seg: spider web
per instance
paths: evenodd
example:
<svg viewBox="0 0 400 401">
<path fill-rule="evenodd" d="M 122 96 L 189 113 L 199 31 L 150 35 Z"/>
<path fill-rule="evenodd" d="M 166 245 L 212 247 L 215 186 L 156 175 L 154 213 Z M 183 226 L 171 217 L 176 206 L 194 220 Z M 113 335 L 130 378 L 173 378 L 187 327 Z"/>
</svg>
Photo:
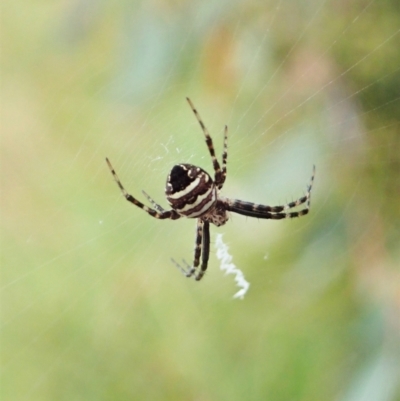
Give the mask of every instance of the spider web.
<svg viewBox="0 0 400 401">
<path fill-rule="evenodd" d="M 2 304 L 2 398 L 20 400 L 179 399 L 292 399 L 354 401 L 391 401 L 400 396 L 399 313 L 399 186 L 400 10 L 395 1 L 291 2 L 145 2 L 137 4 L 77 1 L 42 5 L 10 2 L 4 6 L 3 30 L 10 40 L 4 48 L 2 75 Z M 212 172 L 212 166 L 202 133 L 184 97 L 191 98 L 211 134 L 220 158 L 225 123 L 229 128 L 228 177 L 223 190 L 224 196 L 271 205 L 284 204 L 304 194 L 314 163 L 317 168 L 310 215 L 291 221 L 256 220 L 233 214 L 226 226 L 211 229 L 212 246 L 208 271 L 201 283 L 184 279 L 169 260 L 191 259 L 195 232 L 194 220 L 158 221 L 124 201 L 104 162 L 109 157 L 127 191 L 145 202 L 142 190 L 166 208 L 163 190 L 168 169 L 179 162 L 192 163 Z M 242 302 L 231 299 L 236 290 L 234 280 L 220 271 L 217 266 L 234 264 L 252 285 Z"/>
</svg>

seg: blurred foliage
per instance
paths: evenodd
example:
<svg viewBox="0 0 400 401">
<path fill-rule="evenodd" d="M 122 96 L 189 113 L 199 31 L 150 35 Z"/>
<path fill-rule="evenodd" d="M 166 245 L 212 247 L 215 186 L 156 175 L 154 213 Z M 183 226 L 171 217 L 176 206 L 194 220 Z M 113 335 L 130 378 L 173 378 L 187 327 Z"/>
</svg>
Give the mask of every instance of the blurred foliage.
<svg viewBox="0 0 400 401">
<path fill-rule="evenodd" d="M 1 210 L 2 324 L 2 398 L 13 400 L 278 400 L 400 401 L 400 252 L 400 138 L 399 115 L 400 83 L 400 9 L 398 1 L 218 1 L 120 1 L 24 2 L 6 1 L 2 8 L 2 129 L 1 150 L 2 184 Z M 139 197 L 142 188 L 162 204 L 164 180 L 170 166 L 183 160 L 211 169 L 201 133 L 183 98 L 190 94 L 214 138 L 219 152 L 223 125 L 230 125 L 228 177 L 224 195 L 274 205 L 302 192 L 315 162 L 317 171 L 311 214 L 297 221 L 283 222 L 256 221 L 235 216 L 221 230 L 236 263 L 252 286 L 244 301 L 230 300 L 235 291 L 232 280 L 221 275 L 213 252 L 206 278 L 200 283 L 182 279 L 170 264 L 170 256 L 190 258 L 194 221 L 160 222 L 124 203 L 105 165 L 103 156 L 109 156 L 126 187 Z"/>
</svg>

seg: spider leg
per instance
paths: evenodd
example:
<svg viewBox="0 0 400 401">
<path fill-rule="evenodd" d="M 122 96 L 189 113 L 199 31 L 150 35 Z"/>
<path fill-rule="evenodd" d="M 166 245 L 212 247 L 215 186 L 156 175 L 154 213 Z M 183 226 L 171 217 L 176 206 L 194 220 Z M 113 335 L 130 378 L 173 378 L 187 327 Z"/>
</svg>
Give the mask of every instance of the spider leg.
<svg viewBox="0 0 400 401">
<path fill-rule="evenodd" d="M 175 259 L 171 258 L 172 263 L 175 264 L 175 265 L 181 272 L 183 274 L 187 277 L 191 277 L 189 276 L 188 276 L 190 269 L 191 271 L 191 266 L 183 259 L 182 261 L 185 266 L 185 268 L 180 265 L 180 264 L 175 261 Z"/>
<path fill-rule="evenodd" d="M 311 198 L 311 193 L 315 175 L 315 166 L 313 166 L 313 172 L 307 190 L 306 194 L 302 197 L 286 205 L 278 206 L 259 205 L 254 203 L 237 200 L 226 199 L 225 202 L 227 210 L 247 216 L 268 219 L 279 219 L 300 217 L 309 213 Z M 305 203 L 306 203 L 306 207 L 300 211 L 294 212 L 288 212 L 286 211 Z"/>
<path fill-rule="evenodd" d="M 220 165 L 216 157 L 212 139 L 200 116 L 198 112 L 189 98 L 187 96 L 187 100 L 200 125 L 202 129 L 205 136 L 206 143 L 210 153 L 215 173 L 215 181 L 216 183 L 220 183 L 222 179 L 222 173 Z"/>
<path fill-rule="evenodd" d="M 225 125 L 224 132 L 223 155 L 222 153 L 222 172 L 220 182 L 215 181 L 218 189 L 222 189 L 224 183 L 226 179 L 227 173 L 227 165 L 228 147 L 227 149 L 228 143 L 228 129 L 227 125 Z"/>
<path fill-rule="evenodd" d="M 201 249 L 203 234 L 203 220 L 197 219 L 196 233 L 194 253 L 194 260 L 192 266 L 188 265 L 183 259 L 183 263 L 186 265 L 186 269 L 182 267 L 173 259 L 171 259 L 172 261 L 178 268 L 186 277 L 191 277 L 196 271 L 200 263 Z M 197 280 L 197 275 L 196 278 Z"/>
<path fill-rule="evenodd" d="M 166 211 L 163 209 L 153 201 L 151 199 L 151 203 L 155 206 L 156 210 L 148 207 L 139 201 L 127 192 L 123 186 L 111 164 L 108 158 L 105 159 L 111 172 L 113 176 L 123 195 L 128 201 L 147 212 L 151 216 L 158 219 L 170 219 L 175 220 L 181 217 L 175 210 Z M 149 198 L 147 194 L 148 200 Z"/>
<path fill-rule="evenodd" d="M 202 262 L 200 268 L 200 269 L 195 276 L 195 280 L 200 281 L 204 275 L 207 269 L 208 265 L 210 246 L 210 237 L 209 222 L 205 220 L 203 227 L 203 233 L 202 252 L 201 256 L 202 258 Z"/>
<path fill-rule="evenodd" d="M 151 203 L 155 210 L 162 213 L 165 212 L 165 209 L 164 209 L 158 204 L 143 190 L 142 191 L 143 195 L 147 198 L 150 203 Z"/>
<path fill-rule="evenodd" d="M 228 200 L 225 208 L 229 211 L 250 217 L 260 218 L 267 219 L 278 219 L 293 218 L 302 216 L 308 214 L 309 210 L 308 207 L 300 211 L 296 212 L 272 212 L 267 210 L 272 208 L 271 207 L 238 200 Z"/>
</svg>

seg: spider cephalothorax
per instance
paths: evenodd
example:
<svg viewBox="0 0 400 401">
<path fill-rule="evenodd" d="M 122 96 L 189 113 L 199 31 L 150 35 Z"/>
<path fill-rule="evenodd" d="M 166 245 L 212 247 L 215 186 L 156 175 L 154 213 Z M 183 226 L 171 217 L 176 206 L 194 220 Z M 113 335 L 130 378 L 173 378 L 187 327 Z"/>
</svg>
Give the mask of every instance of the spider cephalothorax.
<svg viewBox="0 0 400 401">
<path fill-rule="evenodd" d="M 214 179 L 205 171 L 199 167 L 189 164 L 178 164 L 172 168 L 167 178 L 165 193 L 172 210 L 165 210 L 143 191 L 143 193 L 154 208 L 149 208 L 131 195 L 127 193 L 108 159 L 106 161 L 117 183 L 125 198 L 130 202 L 146 211 L 150 215 L 158 219 L 170 219 L 175 220 L 181 217 L 197 218 L 197 223 L 193 265 L 183 268 L 173 260 L 179 269 L 188 277 L 194 276 L 196 280 L 201 280 L 207 268 L 209 256 L 210 238 L 209 227 L 210 223 L 219 226 L 224 225 L 229 219 L 228 213 L 229 211 L 247 216 L 268 219 L 279 219 L 299 217 L 308 214 L 310 207 L 310 198 L 315 172 L 315 167 L 305 195 L 297 200 L 281 206 L 270 206 L 251 203 L 219 196 L 219 192 L 222 188 L 227 174 L 226 164 L 227 160 L 227 125 L 224 131 L 224 144 L 221 167 L 216 157 L 212 140 L 204 124 L 189 98 L 186 98 L 195 115 L 204 133 L 206 142 L 212 161 L 214 169 Z M 289 210 L 305 203 L 306 208 L 294 212 Z"/>
</svg>

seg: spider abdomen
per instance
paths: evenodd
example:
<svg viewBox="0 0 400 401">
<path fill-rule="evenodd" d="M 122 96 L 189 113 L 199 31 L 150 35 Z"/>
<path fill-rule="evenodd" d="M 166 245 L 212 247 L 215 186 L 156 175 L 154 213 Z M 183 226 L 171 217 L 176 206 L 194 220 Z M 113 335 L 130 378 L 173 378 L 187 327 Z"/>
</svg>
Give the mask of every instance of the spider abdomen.
<svg viewBox="0 0 400 401">
<path fill-rule="evenodd" d="M 209 174 L 202 169 L 196 166 L 188 164 L 181 164 L 173 166 L 167 178 L 165 193 L 168 201 L 172 208 L 181 215 L 191 218 L 197 218 L 207 213 L 215 205 L 217 198 L 217 190 L 215 185 Z"/>
</svg>

